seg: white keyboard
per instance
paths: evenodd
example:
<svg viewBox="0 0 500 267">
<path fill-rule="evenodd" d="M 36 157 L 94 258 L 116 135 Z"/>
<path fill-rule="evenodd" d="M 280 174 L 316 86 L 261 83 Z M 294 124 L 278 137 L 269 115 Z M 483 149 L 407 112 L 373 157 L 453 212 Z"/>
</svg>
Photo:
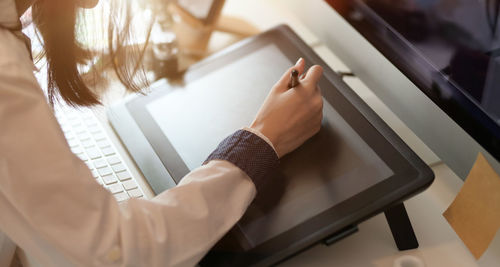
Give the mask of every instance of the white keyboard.
<svg viewBox="0 0 500 267">
<path fill-rule="evenodd" d="M 67 106 L 58 106 L 55 110 L 55 115 L 60 125 L 73 152 L 87 164 L 97 182 L 103 186 L 114 195 L 117 201 L 121 202 L 131 198 L 144 198 L 144 193 L 139 186 L 121 157 L 116 150 L 97 118 L 90 109 L 86 108 L 75 109 Z"/>
</svg>

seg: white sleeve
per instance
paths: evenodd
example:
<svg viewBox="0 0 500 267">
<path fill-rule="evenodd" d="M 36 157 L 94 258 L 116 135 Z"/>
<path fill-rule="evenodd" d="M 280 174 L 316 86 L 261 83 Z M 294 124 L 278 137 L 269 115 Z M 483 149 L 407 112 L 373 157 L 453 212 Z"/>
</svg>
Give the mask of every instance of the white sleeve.
<svg viewBox="0 0 500 267">
<path fill-rule="evenodd" d="M 72 153 L 31 71 L 30 61 L 23 44 L 7 32 L 0 30 L 0 219 L 0 230 L 4 232 L 23 249 L 35 257 L 45 266 L 192 266 L 237 222 L 255 196 L 256 188 L 245 172 L 228 161 L 214 160 L 188 174 L 178 186 L 159 195 L 152 200 L 132 199 L 120 207 L 112 195 L 97 183 L 84 163 Z"/>
<path fill-rule="evenodd" d="M 0 231 L 0 266 L 10 266 L 15 253 L 16 247 L 16 246 L 4 233 Z"/>
</svg>

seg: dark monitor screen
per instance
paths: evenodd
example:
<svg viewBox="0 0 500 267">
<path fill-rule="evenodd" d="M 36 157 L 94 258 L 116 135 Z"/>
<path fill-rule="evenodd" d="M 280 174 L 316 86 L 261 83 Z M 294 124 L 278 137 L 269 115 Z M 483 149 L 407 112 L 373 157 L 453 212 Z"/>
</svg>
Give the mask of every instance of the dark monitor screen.
<svg viewBox="0 0 500 267">
<path fill-rule="evenodd" d="M 500 53 L 499 22 L 500 0 L 402 0 L 398 1 L 384 0 L 356 0 L 350 1 L 326 0 L 339 13 L 443 110 L 498 160 L 500 160 Z"/>
</svg>

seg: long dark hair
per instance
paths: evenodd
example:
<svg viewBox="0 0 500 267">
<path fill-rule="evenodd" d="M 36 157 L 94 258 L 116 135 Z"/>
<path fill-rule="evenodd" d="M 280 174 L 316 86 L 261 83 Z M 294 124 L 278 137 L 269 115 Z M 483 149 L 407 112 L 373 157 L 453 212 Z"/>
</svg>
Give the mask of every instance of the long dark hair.
<svg viewBox="0 0 500 267">
<path fill-rule="evenodd" d="M 88 49 L 78 42 L 76 37 L 78 13 L 77 1 L 71 0 L 48 0 L 36 2 L 32 7 L 32 18 L 43 44 L 47 67 L 47 96 L 51 105 L 61 99 L 71 106 L 91 106 L 101 103 L 99 94 L 88 86 L 94 84 L 99 73 L 109 66 L 113 68 L 119 80 L 130 91 L 137 92 L 141 90 L 147 82 L 140 64 L 142 60 L 149 35 L 146 39 L 146 44 L 141 47 L 132 45 L 124 46 L 131 38 L 131 14 L 129 1 L 110 1 L 110 16 L 108 20 L 107 31 L 108 43 L 107 48 L 99 52 Z M 83 76 L 79 69 L 83 64 L 87 64 L 87 70 L 91 69 L 92 75 Z"/>
</svg>

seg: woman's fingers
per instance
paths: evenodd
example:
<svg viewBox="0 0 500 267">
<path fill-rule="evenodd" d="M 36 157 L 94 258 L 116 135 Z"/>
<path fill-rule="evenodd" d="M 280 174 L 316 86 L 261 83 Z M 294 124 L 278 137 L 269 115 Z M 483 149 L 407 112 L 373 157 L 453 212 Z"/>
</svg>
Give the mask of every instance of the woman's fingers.
<svg viewBox="0 0 500 267">
<path fill-rule="evenodd" d="M 316 85 L 321 77 L 323 72 L 323 68 L 322 67 L 318 65 L 315 65 L 310 68 L 309 69 L 303 78 L 301 82 L 312 84 Z M 315 86 L 311 87 L 313 88 L 317 87 Z"/>
<path fill-rule="evenodd" d="M 295 69 L 299 72 L 299 77 L 304 72 L 305 66 L 305 61 L 303 58 L 299 58 L 299 59 L 294 66 L 290 68 L 284 73 L 280 79 L 275 85 L 276 90 L 284 91 L 289 90 L 288 85 L 290 81 L 291 72 Z"/>
<path fill-rule="evenodd" d="M 305 60 L 303 58 L 299 58 L 295 65 L 292 69 L 296 69 L 299 73 L 299 77 L 304 72 L 305 66 Z"/>
<path fill-rule="evenodd" d="M 292 69 L 295 69 L 301 73 L 305 70 L 305 62 L 301 58 L 293 67 L 286 71 L 267 97 L 250 127 L 259 131 L 271 141 L 280 157 L 294 150 L 319 130 L 321 126 L 322 110 L 323 102 L 320 91 L 316 89 L 317 87 L 317 82 L 322 74 L 322 68 L 318 66 L 311 67 L 298 87 L 289 90 L 288 86 Z"/>
</svg>

